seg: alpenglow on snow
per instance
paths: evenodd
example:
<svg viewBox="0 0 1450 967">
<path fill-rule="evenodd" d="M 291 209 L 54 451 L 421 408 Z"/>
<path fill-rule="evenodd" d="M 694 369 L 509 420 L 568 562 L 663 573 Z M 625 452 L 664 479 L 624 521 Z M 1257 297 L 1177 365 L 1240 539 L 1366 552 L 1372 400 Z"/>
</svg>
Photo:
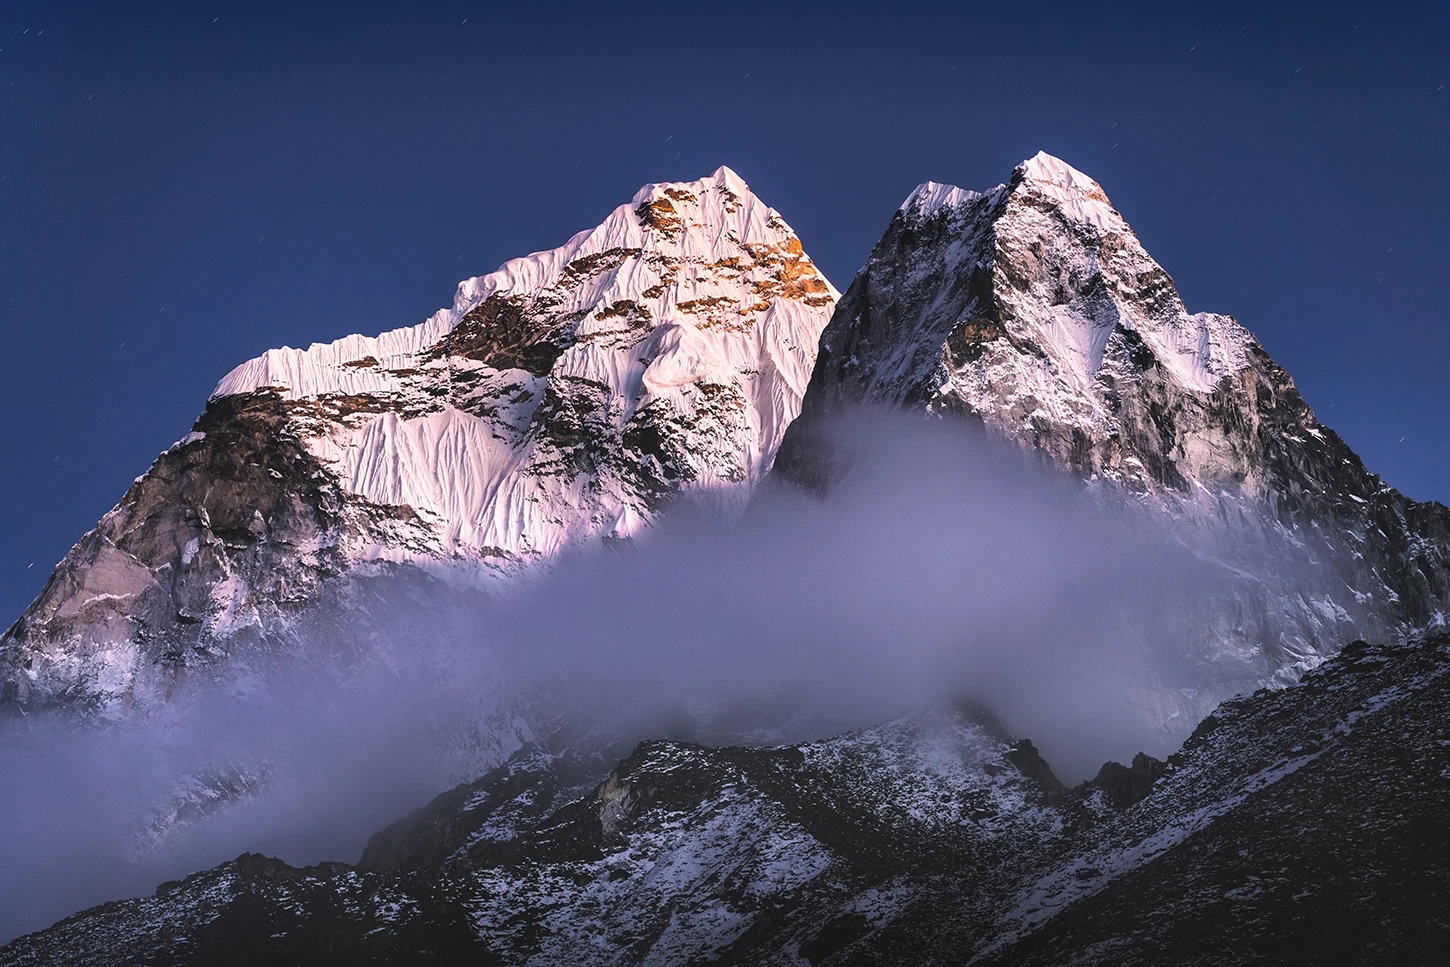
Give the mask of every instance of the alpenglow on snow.
<svg viewBox="0 0 1450 967">
<path fill-rule="evenodd" d="M 568 549 L 633 537 L 681 494 L 739 509 L 768 470 L 809 378 L 819 337 L 838 296 L 779 213 L 761 202 L 734 172 L 724 167 L 696 182 L 647 185 L 596 228 L 460 284 L 453 305 L 416 326 L 299 349 L 273 349 L 223 377 L 192 431 L 165 453 L 57 567 L 42 594 L 0 641 L 4 703 L 81 705 L 114 714 L 163 702 L 184 670 L 218 665 L 219 657 L 289 636 L 290 621 L 349 576 L 414 565 L 449 580 L 487 584 L 528 570 Z"/>
</svg>

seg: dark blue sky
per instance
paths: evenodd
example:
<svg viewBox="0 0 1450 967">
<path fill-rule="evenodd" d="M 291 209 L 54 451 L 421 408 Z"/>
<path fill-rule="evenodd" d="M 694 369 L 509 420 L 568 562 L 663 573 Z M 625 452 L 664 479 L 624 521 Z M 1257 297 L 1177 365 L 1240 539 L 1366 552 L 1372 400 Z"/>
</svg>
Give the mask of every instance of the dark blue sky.
<svg viewBox="0 0 1450 967">
<path fill-rule="evenodd" d="M 0 627 L 14 619 L 67 549 L 191 423 L 218 377 L 261 350 L 412 324 L 450 301 L 456 281 L 590 227 L 647 181 L 694 178 L 728 163 L 791 222 L 820 266 L 843 290 L 904 195 L 926 178 L 984 189 L 1005 179 L 1016 162 L 1044 148 L 1094 176 L 1179 285 L 1191 309 L 1234 313 L 1294 375 L 1314 408 L 1393 484 L 1417 499 L 1450 500 L 1450 318 L 1450 5 L 1381 5 L 1175 12 L 1124 3 L 836 6 L 720 4 L 625 7 L 548 3 L 292 7 L 256 4 L 98 5 L 10 2 L 0 8 L 0 467 Z"/>
</svg>

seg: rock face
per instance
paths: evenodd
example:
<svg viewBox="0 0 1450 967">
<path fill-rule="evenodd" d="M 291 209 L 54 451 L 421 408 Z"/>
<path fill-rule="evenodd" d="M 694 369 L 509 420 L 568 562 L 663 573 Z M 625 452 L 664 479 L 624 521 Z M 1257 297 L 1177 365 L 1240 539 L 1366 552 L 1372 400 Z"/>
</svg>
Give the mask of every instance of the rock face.
<svg viewBox="0 0 1450 967">
<path fill-rule="evenodd" d="M 1443 834 L 1443 800 L 1450 759 L 1441 736 L 1450 705 L 1450 637 L 1393 646 L 1353 645 L 1293 685 L 1224 704 L 1166 764 L 1141 755 L 1130 768 L 1110 763 L 1095 781 L 1065 791 L 1033 749 L 972 708 L 940 710 L 827 740 L 767 750 L 646 741 L 612 768 L 601 760 L 531 745 L 485 777 L 456 789 L 374 837 L 359 865 L 332 864 L 300 869 L 252 854 L 159 888 L 155 896 L 106 904 L 0 948 L 0 964 L 388 963 L 885 965 L 892 964 L 1440 963 L 1450 926 L 1440 889 L 1450 874 L 1450 839 Z"/>
<path fill-rule="evenodd" d="M 1040 453 L 1056 466 L 1164 513 L 1184 541 L 1208 560 L 1220 562 L 1236 586 L 1185 620 L 1180 673 L 1150 702 L 1188 727 L 1225 697 L 1269 681 L 1290 681 L 1353 638 L 1391 636 L 1443 622 L 1450 593 L 1450 514 L 1443 505 L 1409 501 L 1371 473 L 1336 434 L 1317 420 L 1290 378 L 1231 316 L 1187 312 L 1168 274 L 1149 256 L 1097 183 L 1056 158 L 1042 153 L 1018 166 L 1007 183 L 983 194 L 928 182 L 910 194 L 837 307 L 823 339 L 800 419 L 790 428 L 777 463 L 778 476 L 812 489 L 828 488 L 838 472 L 827 432 L 832 416 L 861 403 L 977 420 L 993 434 Z"/>
<path fill-rule="evenodd" d="M 698 182 L 648 185 L 597 228 L 460 285 L 454 305 L 414 327 L 295 350 L 279 348 L 240 366 L 221 381 L 193 431 L 166 452 L 59 565 L 39 598 L 0 640 L 0 701 L 13 707 L 82 706 L 115 715 L 164 703 L 185 673 L 218 668 L 297 643 L 296 618 L 325 594 L 346 595 L 347 579 L 411 564 L 452 581 L 484 587 L 573 549 L 632 537 L 681 494 L 738 508 L 768 469 L 808 381 L 819 336 L 838 294 L 812 264 L 790 227 L 728 168 Z"/>
</svg>

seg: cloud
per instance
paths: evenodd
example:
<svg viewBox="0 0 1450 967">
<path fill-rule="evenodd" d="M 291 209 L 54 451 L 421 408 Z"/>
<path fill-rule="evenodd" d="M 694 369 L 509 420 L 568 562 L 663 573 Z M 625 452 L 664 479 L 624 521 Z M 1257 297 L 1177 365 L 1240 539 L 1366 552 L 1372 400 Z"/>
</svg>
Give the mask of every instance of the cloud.
<svg viewBox="0 0 1450 967">
<path fill-rule="evenodd" d="M 878 413 L 856 415 L 829 434 L 844 474 L 824 499 L 773 486 L 761 492 L 743 519 L 726 519 L 686 499 L 663 525 L 629 548 L 564 561 L 551 575 L 507 596 L 472 595 L 408 571 L 358 584 L 308 623 L 301 656 L 253 668 L 250 687 L 224 682 L 153 720 L 99 730 L 31 722 L 0 735 L 0 938 L 41 926 L 82 906 L 154 889 L 155 884 L 253 849 L 298 862 L 356 858 L 369 835 L 459 778 L 460 763 L 485 764 L 557 726 L 620 737 L 658 734 L 714 741 L 792 741 L 860 727 L 939 701 L 968 697 L 993 708 L 1016 734 L 1032 737 L 1064 779 L 1079 779 L 1142 748 L 1162 754 L 1172 742 L 1141 695 L 1170 690 L 1181 670 L 1164 660 L 1192 600 L 1217 580 L 1151 515 L 1103 498 L 963 426 Z"/>
</svg>

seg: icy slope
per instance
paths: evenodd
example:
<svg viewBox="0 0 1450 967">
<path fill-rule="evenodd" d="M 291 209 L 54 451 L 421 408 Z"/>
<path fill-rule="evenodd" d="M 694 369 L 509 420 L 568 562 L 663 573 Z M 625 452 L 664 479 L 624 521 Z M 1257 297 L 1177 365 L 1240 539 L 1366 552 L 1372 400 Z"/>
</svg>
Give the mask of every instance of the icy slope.
<svg viewBox="0 0 1450 967">
<path fill-rule="evenodd" d="M 818 340 L 838 294 L 812 264 L 791 228 L 728 168 L 696 182 L 647 185 L 596 228 L 460 285 L 453 305 L 416 326 L 298 349 L 275 349 L 238 367 L 221 381 L 193 431 L 161 457 L 58 567 L 40 597 L 0 641 L 0 702 L 22 706 L 53 701 L 118 710 L 163 702 L 183 673 L 274 638 L 288 639 L 291 619 L 325 593 L 346 594 L 334 579 L 406 563 L 475 586 L 514 575 L 569 548 L 631 538 L 681 495 L 739 508 L 768 469 L 808 381 Z"/>
<path fill-rule="evenodd" d="M 982 193 L 927 182 L 906 198 L 827 326 L 800 418 L 790 429 L 777 464 L 781 476 L 810 488 L 829 487 L 836 471 L 828 437 L 832 415 L 862 403 L 903 407 L 939 416 L 962 416 L 1090 481 L 1109 497 L 1129 497 L 1162 514 L 1179 538 L 1237 582 L 1232 595 L 1204 600 L 1198 613 L 1184 616 L 1182 639 L 1164 643 L 1162 675 L 1133 698 L 1147 716 L 1180 738 L 1220 700 L 1270 681 L 1292 680 L 1354 637 L 1380 637 L 1442 622 L 1450 592 L 1450 515 L 1442 505 L 1409 502 L 1369 472 L 1333 431 L 1319 423 L 1289 378 L 1245 328 L 1226 315 L 1188 312 L 1167 273 L 1151 258 L 1096 181 L 1057 159 L 1042 153 L 1018 165 L 1008 183 Z"/>
</svg>

